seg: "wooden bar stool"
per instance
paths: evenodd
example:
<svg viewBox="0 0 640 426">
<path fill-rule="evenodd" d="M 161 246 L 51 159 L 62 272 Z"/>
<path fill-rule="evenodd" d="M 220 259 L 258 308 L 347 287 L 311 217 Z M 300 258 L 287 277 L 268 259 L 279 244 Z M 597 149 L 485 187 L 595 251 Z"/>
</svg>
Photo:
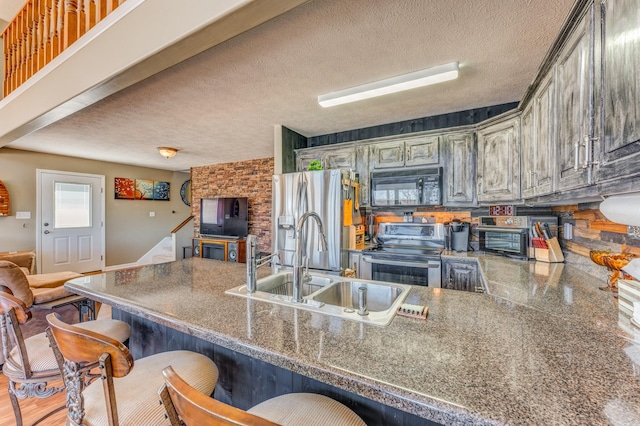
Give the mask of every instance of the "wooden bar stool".
<svg viewBox="0 0 640 426">
<path fill-rule="evenodd" d="M 26 324 L 31 317 L 31 313 L 21 300 L 7 293 L 0 292 L 0 328 L 2 339 L 5 343 L 2 347 L 5 361 L 2 371 L 9 381 L 8 393 L 12 406 L 17 426 L 22 425 L 22 416 L 18 400 L 30 397 L 47 398 L 63 390 L 65 386 L 55 387 L 49 387 L 49 382 L 62 379 L 59 364 L 44 332 L 24 339 L 20 325 Z M 116 341 L 123 342 L 130 337 L 130 326 L 124 322 L 116 320 L 105 319 L 96 321 L 89 321 L 78 325 L 79 328 L 108 335 Z M 36 423 L 65 407 L 63 406 L 47 414 L 36 421 Z"/>
<path fill-rule="evenodd" d="M 263 402 L 246 411 L 225 404 L 207 396 L 192 387 L 178 375 L 173 368 L 170 366 L 163 370 L 165 385 L 160 391 L 160 396 L 173 426 L 194 426 L 211 424 L 232 425 L 270 426 L 274 425 L 293 426 L 366 426 L 362 419 L 347 407 L 337 401 L 322 395 L 307 393 L 292 393 L 279 396 Z"/>
<path fill-rule="evenodd" d="M 55 352 L 59 353 L 62 359 L 68 406 L 67 424 L 72 425 L 160 425 L 171 425 L 162 406 L 158 401 L 158 392 L 164 382 L 161 370 L 171 365 L 199 391 L 208 396 L 212 393 L 218 378 L 218 371 L 213 361 L 201 354 L 188 351 L 175 351 L 160 353 L 134 361 L 132 356 L 126 347 L 118 341 L 101 334 L 70 325 L 60 320 L 56 313 L 47 315 L 49 340 Z M 100 369 L 101 379 L 85 387 L 82 374 L 96 366 Z"/>
</svg>

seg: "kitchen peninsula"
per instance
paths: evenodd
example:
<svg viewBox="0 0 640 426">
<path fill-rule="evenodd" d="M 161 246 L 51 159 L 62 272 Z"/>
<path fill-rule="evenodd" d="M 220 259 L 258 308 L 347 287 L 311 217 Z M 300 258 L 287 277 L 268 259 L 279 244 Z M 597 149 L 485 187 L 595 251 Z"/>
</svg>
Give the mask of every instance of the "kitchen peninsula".
<svg viewBox="0 0 640 426">
<path fill-rule="evenodd" d="M 220 400 L 231 400 L 243 408 L 268 394 L 319 389 L 337 399 L 345 400 L 369 424 L 429 424 L 466 424 L 569 425 L 640 424 L 640 339 L 618 327 L 618 308 L 611 294 L 597 289 L 603 283 L 570 264 L 544 265 L 473 253 L 460 255 L 479 263 L 487 294 L 418 287 L 413 288 L 405 302 L 429 306 L 427 321 L 397 316 L 388 327 L 379 327 L 279 305 L 225 295 L 224 291 L 245 282 L 246 265 L 195 258 L 84 277 L 68 282 L 65 288 L 114 307 L 114 316 L 132 323 L 131 347 L 135 358 L 168 349 L 194 348 L 212 357 L 222 371 L 215 395 Z M 267 276 L 272 271 L 262 267 L 258 276 Z M 246 370 L 233 362 L 254 368 Z M 294 372 L 293 381 L 286 373 Z"/>
</svg>

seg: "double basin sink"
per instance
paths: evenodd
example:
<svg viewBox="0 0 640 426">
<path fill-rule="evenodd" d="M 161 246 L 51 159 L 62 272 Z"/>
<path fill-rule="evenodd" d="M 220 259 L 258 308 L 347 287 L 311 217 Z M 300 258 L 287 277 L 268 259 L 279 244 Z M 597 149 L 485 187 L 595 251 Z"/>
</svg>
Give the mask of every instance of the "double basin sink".
<svg viewBox="0 0 640 426">
<path fill-rule="evenodd" d="M 303 286 L 303 304 L 293 301 L 293 271 L 283 271 L 261 279 L 257 280 L 257 290 L 252 293 L 248 293 L 245 285 L 228 290 L 224 293 L 242 297 L 285 305 L 372 324 L 382 326 L 388 325 L 395 315 L 398 308 L 405 300 L 412 286 L 406 285 L 320 274 L 312 274 L 305 279 Z M 366 315 L 359 314 L 359 291 L 362 287 L 366 289 L 367 311 Z"/>
</svg>

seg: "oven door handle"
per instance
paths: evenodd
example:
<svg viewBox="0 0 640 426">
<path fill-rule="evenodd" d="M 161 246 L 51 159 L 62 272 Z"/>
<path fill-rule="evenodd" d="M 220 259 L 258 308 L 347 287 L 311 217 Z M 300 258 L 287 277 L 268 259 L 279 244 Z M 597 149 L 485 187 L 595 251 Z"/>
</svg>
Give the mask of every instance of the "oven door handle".
<svg viewBox="0 0 640 426">
<path fill-rule="evenodd" d="M 375 259 L 371 257 L 367 256 L 363 256 L 362 259 L 363 261 L 368 263 L 385 265 L 394 266 L 402 266 L 420 268 L 426 269 L 431 268 L 437 268 L 441 267 L 441 262 L 433 262 L 429 261 L 425 263 L 415 262 L 397 261 L 391 260 Z"/>
</svg>

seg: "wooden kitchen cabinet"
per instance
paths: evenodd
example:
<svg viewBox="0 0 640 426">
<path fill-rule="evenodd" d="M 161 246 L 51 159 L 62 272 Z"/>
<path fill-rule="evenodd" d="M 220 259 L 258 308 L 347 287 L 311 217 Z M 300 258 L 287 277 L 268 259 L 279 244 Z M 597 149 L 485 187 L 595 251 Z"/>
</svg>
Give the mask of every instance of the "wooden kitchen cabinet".
<svg viewBox="0 0 640 426">
<path fill-rule="evenodd" d="M 520 116 L 516 113 L 509 113 L 491 120 L 480 128 L 477 133 L 478 143 L 477 188 L 477 198 L 479 203 L 510 202 L 518 201 L 520 197 Z"/>
<path fill-rule="evenodd" d="M 543 81 L 532 99 L 521 115 L 521 151 L 522 173 L 521 177 L 523 198 L 546 195 L 553 192 L 553 180 L 555 153 L 555 110 L 554 106 L 555 98 L 555 88 L 553 75 L 551 71 Z"/>
<path fill-rule="evenodd" d="M 448 134 L 442 136 L 444 157 L 444 175 L 443 192 L 444 198 L 443 202 L 445 206 L 473 206 L 477 204 L 476 195 L 476 169 L 477 153 L 474 132 L 468 130 L 467 132 Z"/>
<path fill-rule="evenodd" d="M 354 146 L 342 147 L 331 146 L 299 150 L 296 152 L 297 164 L 297 171 L 307 171 L 311 161 L 318 160 L 324 169 L 339 169 L 356 170 L 356 150 Z"/>
<path fill-rule="evenodd" d="M 442 288 L 472 292 L 484 293 L 484 288 L 479 273 L 479 267 L 477 262 L 473 261 L 468 261 L 443 259 L 442 268 L 443 273 L 442 282 Z"/>
<path fill-rule="evenodd" d="M 593 155 L 593 90 L 594 84 L 592 62 L 593 57 L 592 40 L 592 23 L 594 7 L 591 3 L 564 45 L 556 63 L 556 117 L 557 121 L 556 134 L 557 159 L 555 163 L 556 173 L 556 190 L 560 191 L 584 187 L 592 183 Z"/>
<path fill-rule="evenodd" d="M 387 168 L 403 167 L 405 159 L 405 145 L 404 140 L 400 141 L 383 142 L 372 144 L 370 150 L 370 155 L 371 169 L 373 170 Z"/>
<path fill-rule="evenodd" d="M 422 136 L 417 138 L 409 139 L 405 141 L 405 167 L 431 165 L 437 165 L 439 162 L 439 146 L 440 136 Z"/>
<path fill-rule="evenodd" d="M 316 160 L 320 161 L 323 169 L 339 169 L 352 170 L 359 174 L 360 205 L 365 206 L 369 205 L 369 145 L 358 145 L 350 143 L 337 146 L 333 145 L 318 147 L 301 149 L 296 151 L 297 171 L 307 171 L 310 162 Z"/>
<path fill-rule="evenodd" d="M 598 181 L 605 181 L 640 174 L 640 72 L 639 68 L 640 48 L 640 39 L 637 35 L 640 30 L 640 11 L 637 0 L 609 0 L 602 3 L 604 27 L 603 35 L 602 74 L 604 83 L 602 92 L 603 120 L 603 128 L 600 146 Z"/>
<path fill-rule="evenodd" d="M 439 164 L 439 143 L 440 139 L 439 135 L 424 135 L 411 138 L 406 138 L 383 142 L 377 142 L 370 145 L 371 170 L 390 168 L 435 165 Z"/>
</svg>

